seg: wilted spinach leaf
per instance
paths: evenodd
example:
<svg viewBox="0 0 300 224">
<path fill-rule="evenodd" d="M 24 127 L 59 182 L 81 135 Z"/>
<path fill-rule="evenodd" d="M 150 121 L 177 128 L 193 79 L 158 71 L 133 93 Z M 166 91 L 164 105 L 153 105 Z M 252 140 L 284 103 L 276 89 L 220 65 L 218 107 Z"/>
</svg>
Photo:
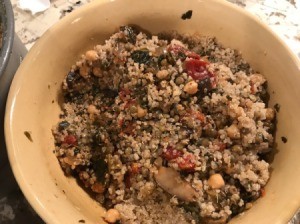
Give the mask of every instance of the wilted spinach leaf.
<svg viewBox="0 0 300 224">
<path fill-rule="evenodd" d="M 106 162 L 103 158 L 101 158 L 99 159 L 94 161 L 93 164 L 93 168 L 94 168 L 97 179 L 99 181 L 103 183 L 105 180 L 105 175 L 108 171 L 108 166 Z"/>
<path fill-rule="evenodd" d="M 142 64 L 148 64 L 151 60 L 151 56 L 149 55 L 149 51 L 147 50 L 137 50 L 132 52 L 131 57 L 134 61 L 134 62 Z"/>
</svg>

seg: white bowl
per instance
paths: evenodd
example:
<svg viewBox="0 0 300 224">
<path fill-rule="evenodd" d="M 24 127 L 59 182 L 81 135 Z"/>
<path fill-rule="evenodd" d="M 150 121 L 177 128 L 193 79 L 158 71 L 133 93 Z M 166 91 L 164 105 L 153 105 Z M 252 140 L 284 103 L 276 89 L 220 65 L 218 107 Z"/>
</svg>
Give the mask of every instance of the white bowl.
<svg viewBox="0 0 300 224">
<path fill-rule="evenodd" d="M 298 101 L 300 97 L 300 63 L 287 47 L 266 26 L 249 14 L 225 1 L 209 0 L 166 0 L 162 1 L 156 0 L 99 0 L 81 8 L 67 16 L 46 32 L 33 47 L 26 57 L 19 69 L 14 79 L 11 87 L 7 104 L 5 123 L 6 140 L 9 157 L 13 171 L 18 182 L 27 199 L 42 218 L 48 223 L 78 223 L 80 219 L 88 223 L 102 223 L 103 208 L 93 200 L 89 196 L 83 189 L 79 187 L 74 179 L 65 177 L 53 152 L 54 146 L 54 141 L 51 131 L 52 126 L 57 123 L 60 110 L 58 99 L 62 80 L 72 65 L 84 51 L 99 43 L 103 43 L 120 25 L 129 24 L 136 24 L 153 33 L 174 29 L 182 33 L 198 31 L 203 34 L 216 36 L 219 41 L 225 45 L 240 50 L 247 61 L 256 69 L 267 77 L 271 96 L 270 104 L 279 103 L 281 107 L 278 117 L 278 127 L 276 138 L 278 152 L 272 165 L 273 170 L 271 178 L 266 188 L 266 196 L 258 200 L 253 207 L 242 216 L 235 218 L 230 222 L 247 224 L 286 223 L 300 206 L 300 180 L 298 176 L 300 172 L 300 137 L 300 105 Z M 182 20 L 181 15 L 188 10 L 193 10 L 192 18 L 188 20 Z M 32 143 L 24 134 L 25 130 L 30 132 L 33 139 Z M 288 137 L 288 142 L 284 145 L 281 140 L 281 136 Z"/>
</svg>

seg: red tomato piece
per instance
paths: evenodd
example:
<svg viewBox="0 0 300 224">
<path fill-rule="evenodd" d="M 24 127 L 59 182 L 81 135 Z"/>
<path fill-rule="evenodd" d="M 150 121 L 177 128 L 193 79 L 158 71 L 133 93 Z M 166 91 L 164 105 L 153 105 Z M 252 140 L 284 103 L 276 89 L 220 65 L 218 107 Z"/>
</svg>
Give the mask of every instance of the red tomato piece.
<svg viewBox="0 0 300 224">
<path fill-rule="evenodd" d="M 70 145 L 73 145 L 71 146 L 76 145 L 77 145 L 77 140 L 75 136 L 73 135 L 68 135 L 66 136 L 65 137 L 63 143 Z"/>
<path fill-rule="evenodd" d="M 183 152 L 175 149 L 171 146 L 169 146 L 165 149 L 167 150 L 163 152 L 162 155 L 163 158 L 169 161 L 177 158 L 182 156 L 183 154 Z"/>
<path fill-rule="evenodd" d="M 197 53 L 190 51 L 182 46 L 175 44 L 168 46 L 168 50 L 172 53 L 177 56 L 181 53 L 185 55 L 186 57 L 196 59 L 200 59 L 200 55 L 197 54 Z"/>
<path fill-rule="evenodd" d="M 124 107 L 124 109 L 126 109 L 135 104 L 136 104 L 136 100 L 134 99 L 129 99 L 126 103 Z"/>
<path fill-rule="evenodd" d="M 190 116 L 195 119 L 201 121 L 203 123 L 207 122 L 206 121 L 206 118 L 204 114 L 202 112 L 189 109 L 188 111 L 187 109 L 187 113 L 186 115 Z"/>
<path fill-rule="evenodd" d="M 199 60 L 200 59 L 200 55 L 197 54 L 197 53 L 190 51 L 186 51 L 186 56 L 189 58 L 198 59 Z"/>
<path fill-rule="evenodd" d="M 261 197 L 264 197 L 266 194 L 266 190 L 263 188 L 261 188 L 260 193 L 261 193 Z"/>
<path fill-rule="evenodd" d="M 190 76 L 195 80 L 203 80 L 207 78 L 213 77 L 214 75 L 210 73 L 207 69 L 208 62 L 201 60 L 194 59 L 190 59 L 185 62 L 185 68 L 189 76 Z"/>
<path fill-rule="evenodd" d="M 184 157 L 179 158 L 178 161 L 178 167 L 182 170 L 188 172 L 194 172 L 195 170 L 195 159 L 194 155 L 190 154 L 189 154 Z"/>
<path fill-rule="evenodd" d="M 130 95 L 131 91 L 128 89 L 124 89 L 124 88 L 119 91 L 119 96 L 121 100 L 125 101 L 126 97 L 126 96 Z"/>
</svg>

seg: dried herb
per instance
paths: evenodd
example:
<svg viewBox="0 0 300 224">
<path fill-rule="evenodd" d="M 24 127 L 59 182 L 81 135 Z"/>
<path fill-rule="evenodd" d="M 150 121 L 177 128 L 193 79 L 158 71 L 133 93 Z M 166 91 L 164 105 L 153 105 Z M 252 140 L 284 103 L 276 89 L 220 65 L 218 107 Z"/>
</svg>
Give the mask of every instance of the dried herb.
<svg viewBox="0 0 300 224">
<path fill-rule="evenodd" d="M 280 110 L 280 106 L 277 102 L 274 106 L 274 108 L 276 111 L 277 112 L 281 111 Z"/>
<path fill-rule="evenodd" d="M 186 20 L 187 19 L 191 19 L 193 11 L 192 10 L 188 10 L 188 11 L 183 14 L 182 13 L 181 19 Z"/>
<path fill-rule="evenodd" d="M 26 131 L 24 131 L 24 134 L 30 142 L 33 142 L 33 140 L 30 132 Z"/>
<path fill-rule="evenodd" d="M 287 138 L 283 136 L 282 138 L 281 136 L 281 139 L 283 143 L 287 143 L 288 139 Z"/>
<path fill-rule="evenodd" d="M 105 160 L 101 158 L 93 162 L 93 167 L 95 171 L 96 176 L 98 181 L 102 183 L 105 181 L 105 176 L 108 171 L 108 166 Z"/>
</svg>

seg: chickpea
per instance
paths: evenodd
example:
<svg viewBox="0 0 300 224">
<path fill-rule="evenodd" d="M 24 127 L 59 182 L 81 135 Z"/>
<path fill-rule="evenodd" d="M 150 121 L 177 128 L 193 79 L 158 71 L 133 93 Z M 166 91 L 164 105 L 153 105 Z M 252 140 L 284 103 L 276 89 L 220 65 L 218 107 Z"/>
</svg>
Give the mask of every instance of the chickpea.
<svg viewBox="0 0 300 224">
<path fill-rule="evenodd" d="M 167 70 L 162 70 L 158 71 L 156 75 L 158 77 L 156 78 L 162 79 L 166 79 L 167 78 L 169 74 Z"/>
<path fill-rule="evenodd" d="M 232 139 L 239 139 L 240 137 L 240 133 L 238 128 L 236 124 L 233 124 L 229 127 L 228 127 L 226 131 L 227 131 L 228 138 L 229 137 Z"/>
<path fill-rule="evenodd" d="M 93 71 L 94 76 L 98 77 L 102 77 L 101 69 L 99 67 L 95 67 L 94 66 Z"/>
<path fill-rule="evenodd" d="M 181 115 L 185 114 L 185 110 L 184 106 L 180 105 L 182 104 L 177 104 L 176 107 L 177 112 L 180 116 Z"/>
<path fill-rule="evenodd" d="M 90 68 L 88 66 L 84 65 L 80 68 L 80 74 L 83 78 L 87 79 L 85 78 L 88 78 L 90 70 Z"/>
<path fill-rule="evenodd" d="M 269 120 L 273 120 L 275 116 L 275 113 L 273 109 L 271 108 L 267 108 L 266 111 L 266 119 Z"/>
<path fill-rule="evenodd" d="M 225 184 L 223 177 L 219 174 L 214 174 L 210 176 L 208 180 L 208 184 L 211 188 L 215 189 L 219 189 L 223 187 Z"/>
<path fill-rule="evenodd" d="M 121 216 L 120 218 L 120 212 L 119 214 L 118 210 L 114 209 L 109 209 L 106 213 L 104 218 L 105 218 L 106 221 L 110 223 L 114 223 L 119 220 L 120 220 Z"/>
<path fill-rule="evenodd" d="M 144 109 L 138 105 L 137 108 L 137 116 L 140 118 L 144 117 L 147 113 L 147 111 L 148 110 Z"/>
<path fill-rule="evenodd" d="M 85 56 L 88 61 L 94 61 L 98 59 L 98 55 L 96 51 L 94 50 L 90 50 L 86 52 Z"/>
<path fill-rule="evenodd" d="M 97 114 L 99 112 L 97 108 L 95 108 L 97 107 L 93 105 L 89 105 L 87 108 L 87 112 L 90 114 Z"/>
<path fill-rule="evenodd" d="M 195 81 L 191 81 L 187 83 L 184 87 L 184 91 L 191 95 L 195 94 L 196 92 L 197 94 L 198 89 L 198 85 Z"/>
<path fill-rule="evenodd" d="M 247 210 L 251 208 L 252 208 L 253 204 L 251 203 L 246 203 L 245 208 Z"/>
</svg>

